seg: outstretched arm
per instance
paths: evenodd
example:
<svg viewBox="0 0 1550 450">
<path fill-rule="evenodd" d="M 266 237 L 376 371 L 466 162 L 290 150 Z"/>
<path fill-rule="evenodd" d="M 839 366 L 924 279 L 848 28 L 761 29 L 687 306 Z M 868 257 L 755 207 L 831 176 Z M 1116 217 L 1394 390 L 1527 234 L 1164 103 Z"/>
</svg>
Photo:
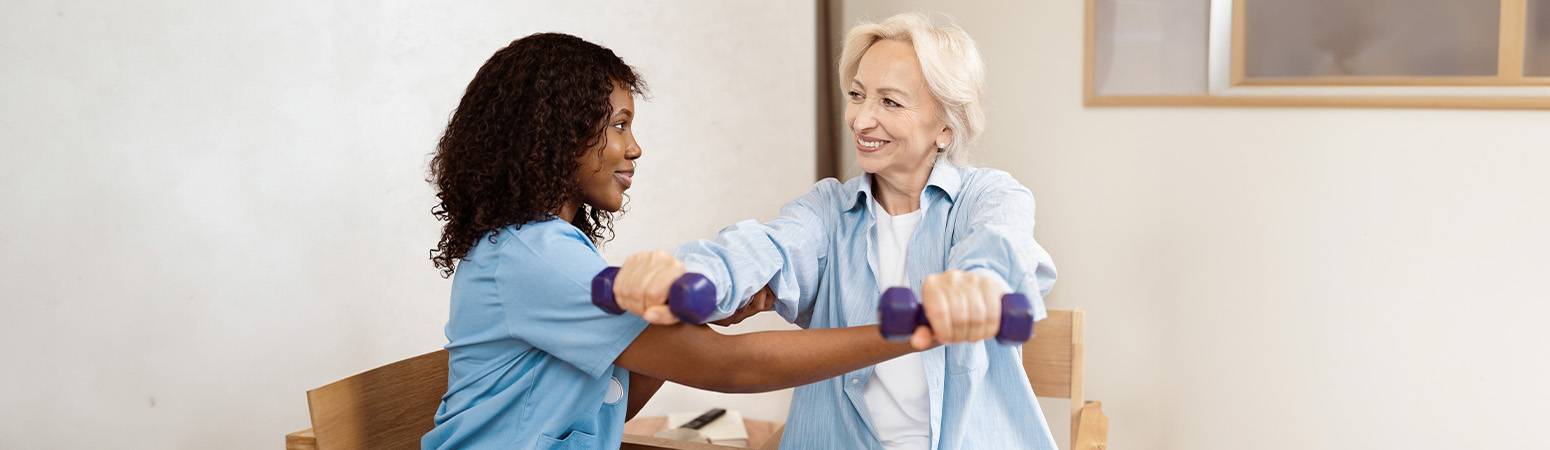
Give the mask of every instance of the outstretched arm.
<svg viewBox="0 0 1550 450">
<path fill-rule="evenodd" d="M 774 309 L 785 319 L 805 328 L 809 324 L 812 305 L 816 298 L 831 234 L 827 224 L 836 203 L 842 201 L 842 186 L 832 178 L 818 182 L 806 195 L 793 200 L 782 207 L 779 217 L 767 223 L 746 220 L 725 228 L 714 239 L 693 241 L 680 245 L 673 255 L 640 254 L 630 257 L 622 266 L 614 284 L 616 301 L 620 307 L 661 326 L 675 322 L 665 310 L 667 286 L 685 271 L 697 273 L 706 277 L 717 287 L 718 299 L 713 319 L 722 319 L 732 315 L 764 288 L 774 295 Z M 677 265 L 676 272 L 662 275 L 645 275 L 637 272 L 639 266 L 654 264 L 669 259 Z"/>
<path fill-rule="evenodd" d="M 715 282 L 727 282 L 730 296 L 722 296 L 720 310 L 723 314 L 741 304 L 731 301 L 748 298 L 759 289 L 769 287 L 776 298 L 775 309 L 786 320 L 804 328 L 809 326 L 813 307 L 830 248 L 829 241 L 833 233 L 829 225 L 836 211 L 835 204 L 842 200 L 841 185 L 832 178 L 817 182 L 808 193 L 785 204 L 776 219 L 766 223 L 748 220 L 723 228 L 714 239 L 691 241 L 678 246 L 673 255 L 683 261 L 689 271 L 708 275 Z"/>
<path fill-rule="evenodd" d="M 895 343 L 884 340 L 875 326 L 867 326 L 833 329 L 758 332 L 738 335 L 723 335 L 705 326 L 680 323 L 674 325 L 646 327 L 615 361 L 616 365 L 637 373 L 711 391 L 734 393 L 764 392 L 812 383 L 885 361 L 915 351 L 908 343 Z"/>
<path fill-rule="evenodd" d="M 632 419 L 653 396 L 660 388 L 663 383 L 662 379 L 648 376 L 637 372 L 630 372 L 630 383 L 626 420 Z M 732 316 L 712 323 L 716 325 L 727 326 L 734 325 L 751 316 L 760 312 L 767 311 L 773 307 L 774 297 L 767 287 L 757 293 L 751 301 Z"/>
<path fill-rule="evenodd" d="M 957 240 L 951 244 L 946 271 L 929 276 L 922 282 L 922 304 L 932 329 L 919 329 L 913 339 L 921 343 L 933 340 L 946 343 L 976 341 L 994 336 L 999 329 L 1001 297 L 1006 292 L 1022 293 L 1030 299 L 1034 320 L 1043 319 L 1046 314 L 1042 298 L 1047 295 L 1057 276 L 1048 253 L 1033 239 L 1035 201 L 1032 194 L 1005 172 L 987 170 L 980 175 L 985 178 L 974 183 L 958 195 L 957 204 L 968 209 L 967 229 L 959 232 Z"/>
<path fill-rule="evenodd" d="M 1035 319 L 1042 319 L 1045 315 L 1042 298 L 1048 294 L 1056 280 L 1056 270 L 1048 252 L 1034 240 L 1035 202 L 1031 193 L 1008 174 L 998 171 L 988 171 L 981 176 L 988 178 L 960 194 L 961 200 L 969 208 L 967 229 L 950 248 L 947 269 L 966 272 L 986 278 L 1003 287 L 1006 292 L 1016 292 L 1026 294 L 1035 304 Z"/>
</svg>

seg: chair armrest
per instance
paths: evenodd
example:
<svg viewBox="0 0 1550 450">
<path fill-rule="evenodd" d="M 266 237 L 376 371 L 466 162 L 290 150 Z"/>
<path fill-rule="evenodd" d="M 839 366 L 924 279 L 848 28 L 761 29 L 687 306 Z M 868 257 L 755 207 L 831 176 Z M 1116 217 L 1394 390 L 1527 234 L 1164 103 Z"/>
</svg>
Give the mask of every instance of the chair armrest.
<svg viewBox="0 0 1550 450">
<path fill-rule="evenodd" d="M 1079 423 L 1076 436 L 1073 436 L 1072 450 L 1102 450 L 1106 449 L 1108 426 L 1108 419 L 1101 409 L 1101 402 L 1095 401 L 1086 401 L 1081 409 Z"/>
<path fill-rule="evenodd" d="M 286 435 L 286 450 L 317 450 L 317 441 L 311 428 L 292 433 Z"/>
</svg>

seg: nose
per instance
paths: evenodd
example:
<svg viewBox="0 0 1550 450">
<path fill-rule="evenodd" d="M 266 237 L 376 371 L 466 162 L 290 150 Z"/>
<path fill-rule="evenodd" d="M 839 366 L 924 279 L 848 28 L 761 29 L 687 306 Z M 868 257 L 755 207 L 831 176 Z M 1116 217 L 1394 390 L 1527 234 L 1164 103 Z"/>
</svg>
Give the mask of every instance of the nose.
<svg viewBox="0 0 1550 450">
<path fill-rule="evenodd" d="M 872 106 L 870 102 L 863 102 L 858 105 L 851 105 L 851 107 L 856 108 L 855 114 L 850 124 L 854 132 L 869 130 L 877 126 L 878 122 Z"/>
<path fill-rule="evenodd" d="M 643 152 L 635 139 L 632 135 L 628 137 L 627 145 L 624 156 L 626 160 L 630 160 L 632 161 L 639 158 L 643 155 Z"/>
</svg>

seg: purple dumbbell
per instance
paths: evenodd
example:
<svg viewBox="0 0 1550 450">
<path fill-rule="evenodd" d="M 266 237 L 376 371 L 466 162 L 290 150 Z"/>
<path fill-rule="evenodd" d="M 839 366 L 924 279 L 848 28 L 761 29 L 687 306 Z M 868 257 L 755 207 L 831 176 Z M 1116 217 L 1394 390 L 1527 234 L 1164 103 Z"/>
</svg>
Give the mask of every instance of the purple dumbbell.
<svg viewBox="0 0 1550 450">
<path fill-rule="evenodd" d="M 888 288 L 883 294 L 879 302 L 879 328 L 884 338 L 893 341 L 901 341 L 908 340 L 918 326 L 930 326 L 923 309 L 912 291 L 903 287 Z M 1001 320 L 997 340 L 1004 344 L 1019 344 L 1026 341 L 1032 337 L 1034 324 L 1031 304 L 1028 298 L 1022 294 L 1012 293 L 1002 296 Z"/>
<path fill-rule="evenodd" d="M 685 273 L 669 287 L 668 302 L 670 310 L 683 321 L 695 324 L 704 324 L 716 310 L 717 299 L 715 285 L 707 278 L 697 273 Z M 592 283 L 592 302 L 601 309 L 615 315 L 626 312 L 616 304 L 613 289 L 613 281 L 619 271 L 619 267 L 608 267 L 595 276 Z"/>
</svg>

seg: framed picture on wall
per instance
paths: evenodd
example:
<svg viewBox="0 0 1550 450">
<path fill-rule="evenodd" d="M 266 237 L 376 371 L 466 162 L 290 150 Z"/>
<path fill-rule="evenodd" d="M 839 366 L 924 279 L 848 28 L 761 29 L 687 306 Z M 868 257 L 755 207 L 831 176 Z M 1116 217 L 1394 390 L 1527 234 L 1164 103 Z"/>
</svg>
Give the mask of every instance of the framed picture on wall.
<svg viewBox="0 0 1550 450">
<path fill-rule="evenodd" d="M 1550 109 L 1550 0 L 1087 0 L 1086 73 L 1086 103 L 1090 106 L 1328 106 Z"/>
</svg>

